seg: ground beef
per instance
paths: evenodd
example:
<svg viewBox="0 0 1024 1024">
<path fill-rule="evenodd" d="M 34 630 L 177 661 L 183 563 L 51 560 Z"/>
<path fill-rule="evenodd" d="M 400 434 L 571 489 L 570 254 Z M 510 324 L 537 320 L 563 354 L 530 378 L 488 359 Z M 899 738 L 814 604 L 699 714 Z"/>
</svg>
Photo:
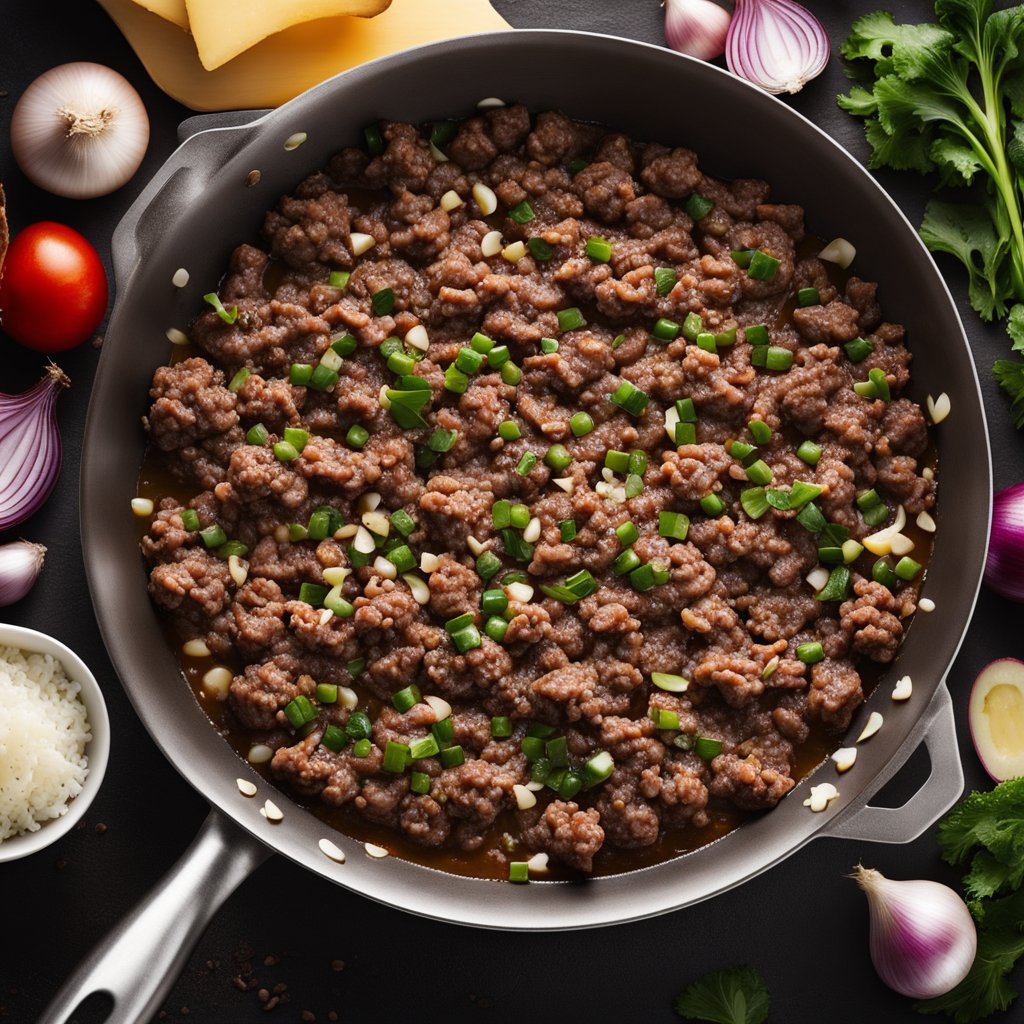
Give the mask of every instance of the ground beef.
<svg viewBox="0 0 1024 1024">
<path fill-rule="evenodd" d="M 335 814 L 340 827 L 408 852 L 409 845 L 455 852 L 458 869 L 506 874 L 508 862 L 544 852 L 566 872 L 601 872 L 685 829 L 688 847 L 716 834 L 711 822 L 772 807 L 794 786 L 811 729 L 839 736 L 865 698 L 864 662 L 891 663 L 916 603 L 920 578 L 888 588 L 873 579 L 874 554 L 857 557 L 839 600 L 820 600 L 807 577 L 823 561 L 831 568 L 842 543 L 934 506 L 936 486 L 924 413 L 905 393 L 910 361 L 902 326 L 884 322 L 875 286 L 810 256 L 801 206 L 772 202 L 766 182 L 707 178 L 690 148 L 635 143 L 626 136 L 513 104 L 453 123 L 439 162 L 426 128 L 383 121 L 377 154 L 347 149 L 277 202 L 262 226 L 266 249 L 238 246 L 218 293 L 238 314 L 230 325 L 212 309 L 199 313 L 176 363 L 155 370 L 147 418 L 152 461 L 186 490 L 167 486 L 142 542 L 153 598 L 185 639 L 201 639 L 232 674 L 218 723 L 240 749 L 267 744 L 270 777 Z M 889 398 L 853 391 L 876 368 L 885 372 Z M 688 689 L 669 693 L 652 682 L 656 672 L 685 677 Z M 499 208 L 485 219 L 476 182 L 493 188 Z M 857 501 L 871 490 L 883 504 L 869 524 Z M 796 487 L 818 488 L 812 504 L 788 507 Z M 484 256 L 484 237 L 495 229 L 507 251 Z M 763 343 L 792 366 L 769 371 Z M 357 256 L 352 233 L 371 235 L 373 246 Z M 692 195 L 714 205 L 695 223 Z M 805 649 L 817 641 L 823 657 L 807 666 Z"/>
</svg>

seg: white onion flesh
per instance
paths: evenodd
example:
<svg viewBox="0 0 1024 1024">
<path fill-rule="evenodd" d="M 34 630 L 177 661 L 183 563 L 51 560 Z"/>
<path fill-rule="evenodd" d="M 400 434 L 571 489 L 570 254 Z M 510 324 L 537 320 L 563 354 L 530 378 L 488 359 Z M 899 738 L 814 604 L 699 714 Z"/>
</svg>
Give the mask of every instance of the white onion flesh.
<svg viewBox="0 0 1024 1024">
<path fill-rule="evenodd" d="M 149 119 L 138 93 L 124 77 L 108 67 L 87 61 L 56 66 L 39 77 L 23 93 L 12 115 L 11 136 L 13 155 L 20 168 L 33 183 L 54 194 L 73 199 L 95 198 L 115 191 L 132 178 L 141 163 L 149 141 Z"/>
</svg>

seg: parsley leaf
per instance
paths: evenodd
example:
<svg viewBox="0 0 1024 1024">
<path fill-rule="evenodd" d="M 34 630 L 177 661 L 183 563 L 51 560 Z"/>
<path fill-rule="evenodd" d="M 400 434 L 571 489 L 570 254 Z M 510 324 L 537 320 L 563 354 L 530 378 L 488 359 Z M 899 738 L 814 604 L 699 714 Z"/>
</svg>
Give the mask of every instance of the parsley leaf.
<svg viewBox="0 0 1024 1024">
<path fill-rule="evenodd" d="M 750 966 L 740 966 L 708 973 L 694 982 L 675 999 L 674 1008 L 677 1014 L 687 1020 L 705 1021 L 714 1024 L 762 1024 L 767 1019 L 770 1003 L 768 991 L 760 974 Z"/>
<path fill-rule="evenodd" d="M 928 205 L 920 233 L 931 251 L 953 255 L 968 270 L 970 303 L 984 320 L 1003 317 L 1024 302 L 1024 3 L 994 12 L 992 0 L 935 0 L 936 24 L 899 25 L 883 10 L 858 18 L 840 51 L 848 61 L 871 63 L 867 85 L 863 80 L 837 99 L 841 108 L 864 120 L 866 137 L 872 148 L 869 165 L 936 175 L 940 186 L 970 190 L 967 204 L 935 200 Z M 1018 426 L 1024 428 L 1024 367 L 1002 360 L 994 368 L 995 375 L 1012 399 L 1011 411 Z M 1024 351 L 1024 312 L 1008 325 L 1015 351 Z"/>
<path fill-rule="evenodd" d="M 962 863 L 975 846 L 985 847 L 1001 863 L 1015 867 L 1014 887 L 1019 886 L 1024 879 L 1024 777 L 1002 783 L 990 792 L 979 791 L 972 793 L 951 811 L 941 822 L 938 832 L 938 841 L 944 857 L 951 864 Z"/>
</svg>

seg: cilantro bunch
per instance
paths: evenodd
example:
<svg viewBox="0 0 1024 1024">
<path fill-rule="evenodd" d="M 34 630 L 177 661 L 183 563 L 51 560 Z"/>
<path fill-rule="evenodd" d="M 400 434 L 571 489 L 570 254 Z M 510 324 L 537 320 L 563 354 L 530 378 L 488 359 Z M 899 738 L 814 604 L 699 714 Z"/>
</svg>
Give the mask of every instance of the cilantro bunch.
<svg viewBox="0 0 1024 1024">
<path fill-rule="evenodd" d="M 1018 995 L 1006 978 L 1024 952 L 1024 777 L 999 784 L 990 792 L 973 792 L 947 815 L 939 827 L 938 839 L 945 860 L 954 865 L 971 862 L 962 884 L 978 929 L 978 948 L 974 964 L 964 981 L 946 994 L 915 1005 L 923 1013 L 946 1013 L 958 1024 L 972 1024 L 1010 1006 Z"/>
<path fill-rule="evenodd" d="M 958 258 L 969 272 L 969 302 L 985 321 L 1010 315 L 1007 324 L 1014 352 L 1024 352 L 1024 29 L 1024 4 L 994 12 L 992 0 L 935 0 L 937 24 L 897 25 L 890 14 L 881 11 L 858 18 L 841 50 L 850 61 L 872 60 L 870 89 L 858 84 L 837 100 L 843 109 L 865 120 L 865 134 L 873 149 L 870 165 L 937 175 L 940 185 L 968 189 L 968 203 L 930 201 L 919 233 L 932 252 L 946 252 Z M 1017 427 L 1024 427 L 1024 362 L 999 360 L 993 372 L 1014 401 L 1011 408 Z"/>
</svg>

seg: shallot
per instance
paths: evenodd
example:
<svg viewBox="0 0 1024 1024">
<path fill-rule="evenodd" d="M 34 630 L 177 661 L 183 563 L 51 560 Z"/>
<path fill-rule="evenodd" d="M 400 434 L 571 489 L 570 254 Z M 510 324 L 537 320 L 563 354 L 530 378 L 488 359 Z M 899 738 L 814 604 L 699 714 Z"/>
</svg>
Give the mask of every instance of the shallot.
<svg viewBox="0 0 1024 1024">
<path fill-rule="evenodd" d="M 984 579 L 987 585 L 998 594 L 1016 601 L 1024 601 L 1024 483 L 1019 483 L 998 493 L 994 496 L 990 540 Z"/>
<path fill-rule="evenodd" d="M 11 605 L 22 598 L 30 591 L 42 569 L 46 548 L 41 545 L 22 540 L 0 546 L 0 607 Z"/>
<path fill-rule="evenodd" d="M 59 393 L 71 383 L 60 367 L 50 363 L 44 376 L 36 385 L 20 395 L 0 394 L 0 530 L 13 526 L 37 511 L 52 491 L 59 475 L 62 455 L 61 439 L 56 419 L 55 404 Z"/>
<path fill-rule="evenodd" d="M 16 163 L 33 183 L 57 195 L 78 199 L 104 196 L 125 184 L 136 172 L 144 156 L 149 140 L 149 119 L 138 93 L 123 76 L 108 67 L 90 62 L 75 62 L 52 68 L 30 84 L 17 103 L 11 119 L 11 144 Z"/>
<path fill-rule="evenodd" d="M 736 0 L 734 12 L 728 31 L 725 50 L 727 65 L 732 73 L 751 82 L 772 94 L 795 93 L 824 70 L 830 56 L 830 42 L 821 22 L 809 11 L 794 0 Z"/>
<path fill-rule="evenodd" d="M 891 881 L 876 870 L 857 865 L 853 877 L 865 892 L 869 903 L 871 960 L 882 981 L 895 991 L 915 999 L 928 999 L 947 993 L 965 978 L 973 963 L 977 947 L 977 933 L 973 919 L 964 901 L 949 887 L 930 880 Z"/>
<path fill-rule="evenodd" d="M 722 55 L 725 49 L 726 36 L 731 19 L 731 14 L 712 0 L 665 0 L 665 38 L 668 45 L 676 51 L 704 60 L 711 60 Z"/>
</svg>

